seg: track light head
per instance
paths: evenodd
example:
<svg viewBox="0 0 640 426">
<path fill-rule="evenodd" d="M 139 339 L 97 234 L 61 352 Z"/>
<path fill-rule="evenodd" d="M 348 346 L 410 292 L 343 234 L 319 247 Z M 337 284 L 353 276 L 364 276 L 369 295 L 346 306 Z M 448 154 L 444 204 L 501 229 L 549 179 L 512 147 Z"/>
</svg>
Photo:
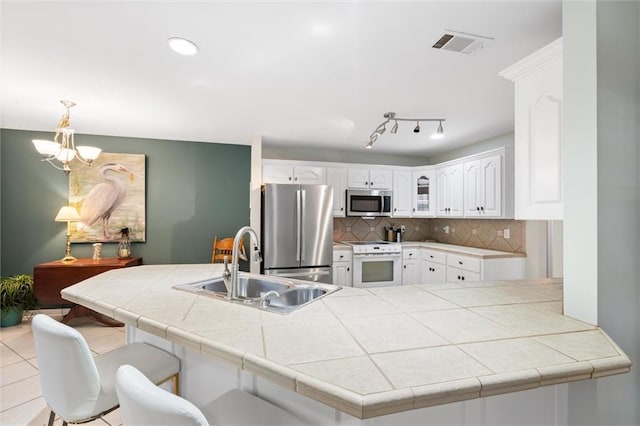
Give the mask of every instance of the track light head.
<svg viewBox="0 0 640 426">
<path fill-rule="evenodd" d="M 444 136 L 443 128 L 442 126 L 442 122 L 440 121 L 437 129 L 435 133 L 431 135 L 431 139 L 442 139 Z"/>
<path fill-rule="evenodd" d="M 417 121 L 416 124 L 416 126 L 413 131 L 414 133 L 418 133 L 420 132 L 420 128 L 419 121 Z"/>
<path fill-rule="evenodd" d="M 398 123 L 396 120 L 395 123 L 392 128 L 390 132 L 392 134 L 396 134 L 398 129 Z"/>
<path fill-rule="evenodd" d="M 370 141 L 366 144 L 365 148 L 368 149 L 372 149 L 373 143 L 374 142 Z"/>
</svg>

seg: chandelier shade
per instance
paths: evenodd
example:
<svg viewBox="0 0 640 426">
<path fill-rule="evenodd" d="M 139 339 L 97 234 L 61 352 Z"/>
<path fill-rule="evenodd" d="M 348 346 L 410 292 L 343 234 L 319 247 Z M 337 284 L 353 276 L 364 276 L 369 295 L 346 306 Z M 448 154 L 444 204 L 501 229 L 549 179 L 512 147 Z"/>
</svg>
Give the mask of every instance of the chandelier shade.
<svg viewBox="0 0 640 426">
<path fill-rule="evenodd" d="M 74 136 L 75 130 L 69 127 L 70 108 L 76 105 L 74 101 L 63 100 L 59 101 L 65 106 L 66 110 L 59 122 L 57 126 L 55 135 L 53 141 L 40 139 L 31 140 L 37 152 L 43 156 L 42 161 L 46 161 L 56 169 L 69 173 L 72 169 L 76 169 L 88 166 L 99 157 L 102 150 L 100 148 L 89 146 L 75 146 Z M 72 161 L 77 158 L 77 162 L 74 162 L 72 168 Z"/>
</svg>

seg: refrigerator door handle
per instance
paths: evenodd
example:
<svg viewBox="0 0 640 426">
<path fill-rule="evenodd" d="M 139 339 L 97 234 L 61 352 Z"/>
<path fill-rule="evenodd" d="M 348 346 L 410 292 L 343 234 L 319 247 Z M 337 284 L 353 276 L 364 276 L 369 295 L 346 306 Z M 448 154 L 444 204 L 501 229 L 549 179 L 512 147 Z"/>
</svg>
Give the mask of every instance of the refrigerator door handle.
<svg viewBox="0 0 640 426">
<path fill-rule="evenodd" d="M 306 196 L 306 192 L 303 188 L 300 192 L 301 193 L 300 222 L 299 230 L 300 252 L 300 261 L 303 262 L 305 261 L 305 241 L 304 230 L 306 225 L 304 221 L 305 215 Z"/>
<path fill-rule="evenodd" d="M 296 261 L 300 262 L 301 254 L 301 238 L 300 240 L 301 228 L 302 217 L 301 206 L 301 191 L 297 189 L 296 194 Z"/>
</svg>

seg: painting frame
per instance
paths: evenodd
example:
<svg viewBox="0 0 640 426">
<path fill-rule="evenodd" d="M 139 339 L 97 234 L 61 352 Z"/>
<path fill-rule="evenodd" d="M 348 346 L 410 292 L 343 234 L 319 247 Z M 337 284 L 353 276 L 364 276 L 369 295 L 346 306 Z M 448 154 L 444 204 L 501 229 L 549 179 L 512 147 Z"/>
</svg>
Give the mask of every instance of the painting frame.
<svg viewBox="0 0 640 426">
<path fill-rule="evenodd" d="M 146 242 L 146 154 L 112 153 L 103 152 L 90 166 L 72 170 L 69 175 L 69 205 L 75 207 L 81 218 L 79 222 L 72 222 L 70 227 L 71 243 L 117 242 L 120 238 L 120 230 L 128 227 L 130 242 Z"/>
</svg>

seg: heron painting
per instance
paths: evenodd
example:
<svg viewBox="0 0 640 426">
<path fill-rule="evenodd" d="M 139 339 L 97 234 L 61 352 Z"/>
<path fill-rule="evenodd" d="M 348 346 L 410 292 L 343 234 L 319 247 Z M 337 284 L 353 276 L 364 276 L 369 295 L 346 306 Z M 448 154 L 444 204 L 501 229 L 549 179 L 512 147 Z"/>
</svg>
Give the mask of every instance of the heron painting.
<svg viewBox="0 0 640 426">
<path fill-rule="evenodd" d="M 125 227 L 130 229 L 130 240 L 134 242 L 145 242 L 145 155 L 102 153 L 98 159 L 89 167 L 71 171 L 69 178 L 69 204 L 76 207 L 80 215 L 80 221 L 71 226 L 71 242 L 104 242 L 117 241 L 120 236 L 120 230 Z"/>
</svg>

